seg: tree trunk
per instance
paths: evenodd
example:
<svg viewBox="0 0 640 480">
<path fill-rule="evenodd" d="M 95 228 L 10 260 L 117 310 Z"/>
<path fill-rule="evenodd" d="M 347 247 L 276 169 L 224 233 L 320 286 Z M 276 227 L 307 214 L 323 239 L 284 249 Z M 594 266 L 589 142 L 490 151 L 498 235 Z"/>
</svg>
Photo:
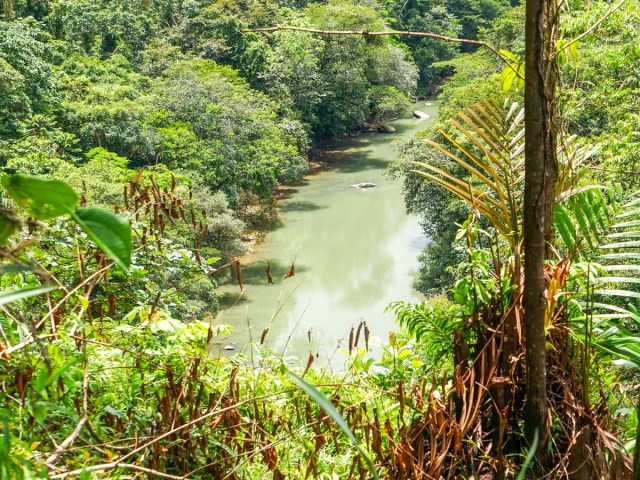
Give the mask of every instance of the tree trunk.
<svg viewBox="0 0 640 480">
<path fill-rule="evenodd" d="M 546 376 L 545 315 L 547 299 L 547 284 L 544 273 L 544 264 L 546 256 L 546 241 L 552 230 L 557 170 L 555 128 L 555 88 L 557 69 L 555 58 L 555 45 L 557 22 L 557 8 L 555 0 L 527 0 L 525 37 L 526 41 L 525 68 L 525 181 L 524 204 L 524 311 L 527 376 L 525 415 L 525 434 L 530 446 L 538 433 L 538 452 L 543 452 L 549 433 L 549 421 L 547 411 Z M 538 455 L 539 461 L 544 465 L 544 460 Z"/>
</svg>

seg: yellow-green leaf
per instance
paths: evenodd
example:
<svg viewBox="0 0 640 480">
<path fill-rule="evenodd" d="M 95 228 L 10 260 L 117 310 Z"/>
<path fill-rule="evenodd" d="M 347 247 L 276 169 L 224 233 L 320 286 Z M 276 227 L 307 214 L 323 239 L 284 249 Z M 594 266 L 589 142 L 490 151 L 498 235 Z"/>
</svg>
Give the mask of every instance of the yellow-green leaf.
<svg viewBox="0 0 640 480">
<path fill-rule="evenodd" d="M 79 200 L 77 193 L 65 182 L 58 180 L 52 180 L 24 174 L 15 174 L 10 176 L 6 175 L 2 177 L 2 184 L 9 195 L 18 205 L 26 209 L 29 214 L 38 219 L 43 220 L 51 219 L 72 212 Z"/>
</svg>

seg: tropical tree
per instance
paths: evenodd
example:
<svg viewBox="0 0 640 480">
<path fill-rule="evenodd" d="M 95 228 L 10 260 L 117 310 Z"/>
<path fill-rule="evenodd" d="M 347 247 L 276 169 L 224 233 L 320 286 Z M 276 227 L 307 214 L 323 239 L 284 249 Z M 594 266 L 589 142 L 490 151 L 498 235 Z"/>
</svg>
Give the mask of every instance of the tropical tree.
<svg viewBox="0 0 640 480">
<path fill-rule="evenodd" d="M 463 171 L 463 176 L 423 162 L 414 162 L 415 172 L 450 191 L 468 204 L 471 211 L 484 218 L 484 223 L 472 215 L 459 231 L 458 240 L 466 258 L 458 269 L 454 295 L 459 310 L 419 310 L 395 307 L 401 322 L 417 335 L 425 336 L 425 332 L 442 332 L 444 324 L 453 340 L 454 371 L 451 398 L 455 406 L 454 430 L 470 436 L 472 442 L 492 442 L 486 451 L 497 459 L 493 472 L 501 478 L 514 468 L 503 458 L 523 447 L 518 429 L 504 429 L 504 425 L 518 425 L 527 415 L 521 404 L 528 398 L 529 367 L 522 361 L 527 351 L 521 339 L 525 335 L 526 307 L 523 303 L 526 276 L 523 283 L 523 252 L 525 189 L 525 147 L 524 112 L 516 106 L 503 110 L 488 101 L 459 114 L 457 119 L 451 119 L 453 132 L 440 131 L 445 143 L 427 142 L 450 159 Z M 544 285 L 548 292 L 542 319 L 544 348 L 549 357 L 545 379 L 550 385 L 543 394 L 553 417 L 563 428 L 553 430 L 553 446 L 548 460 L 556 467 L 546 467 L 546 472 L 558 472 L 565 467 L 591 475 L 617 468 L 628 468 L 628 459 L 605 445 L 613 444 L 606 429 L 588 431 L 593 412 L 589 387 L 591 344 L 609 341 L 609 355 L 620 337 L 612 338 L 612 329 L 599 339 L 588 326 L 583 329 L 584 311 L 572 307 L 586 292 L 570 293 L 569 284 L 582 281 L 578 249 L 586 246 L 597 247 L 599 238 L 592 237 L 610 224 L 620 191 L 605 197 L 599 189 L 579 187 L 581 166 L 591 155 L 590 150 L 573 147 L 573 139 L 565 138 L 557 152 L 559 173 L 552 192 L 553 198 L 567 206 L 558 206 L 558 230 L 566 248 L 551 238 L 550 248 L 558 256 L 544 264 Z M 454 460 L 441 461 L 439 468 L 460 468 L 466 475 L 482 473 L 484 467 L 479 463 L 466 470 Z M 587 451 L 611 455 L 610 467 L 603 459 L 588 462 Z M 450 446 L 456 458 L 474 458 L 474 453 Z M 557 354 L 575 350 L 575 344 L 585 349 L 583 356 Z M 564 394 L 569 395 L 578 413 L 568 411 Z M 607 249 L 634 246 L 630 243 L 601 245 Z M 442 323 L 445 315 L 458 317 L 458 321 Z M 605 277 L 602 282 L 626 281 L 621 278 Z M 534 432 L 533 451 L 542 438 Z M 572 447 L 572 439 L 579 436 L 582 443 Z M 468 381 L 485 387 L 475 391 Z M 632 237 L 637 233 L 626 231 L 622 235 Z M 483 431 L 485 436 L 475 437 L 475 431 Z"/>
</svg>

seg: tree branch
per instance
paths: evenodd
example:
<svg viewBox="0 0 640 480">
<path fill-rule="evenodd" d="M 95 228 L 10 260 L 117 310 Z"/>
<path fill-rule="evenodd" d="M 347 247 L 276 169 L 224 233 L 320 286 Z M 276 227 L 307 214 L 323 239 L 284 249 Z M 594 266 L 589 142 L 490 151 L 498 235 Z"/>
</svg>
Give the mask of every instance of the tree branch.
<svg viewBox="0 0 640 480">
<path fill-rule="evenodd" d="M 54 464 L 59 457 L 75 440 L 79 436 L 84 425 L 88 420 L 85 415 L 79 422 L 76 426 L 72 433 L 59 445 L 54 453 L 49 456 L 45 461 L 45 465 L 50 466 Z"/>
<path fill-rule="evenodd" d="M 618 4 L 614 5 L 611 9 L 590 27 L 585 31 L 577 37 L 573 39 L 556 52 L 556 56 L 568 48 L 573 44 L 579 41 L 591 33 L 597 28 L 609 17 L 623 5 L 628 0 L 621 0 Z"/>
<path fill-rule="evenodd" d="M 311 28 L 290 26 L 277 26 L 271 27 L 248 29 L 241 30 L 246 33 L 284 31 L 284 30 L 297 31 L 325 35 L 351 35 L 374 36 L 388 36 L 395 35 L 424 37 L 433 38 L 449 42 L 462 43 L 477 45 L 488 49 L 516 73 L 517 77 L 524 80 L 522 76 L 512 64 L 508 58 L 503 55 L 494 47 L 483 41 L 452 37 L 428 32 L 402 31 L 381 31 L 355 30 L 324 30 Z"/>
</svg>

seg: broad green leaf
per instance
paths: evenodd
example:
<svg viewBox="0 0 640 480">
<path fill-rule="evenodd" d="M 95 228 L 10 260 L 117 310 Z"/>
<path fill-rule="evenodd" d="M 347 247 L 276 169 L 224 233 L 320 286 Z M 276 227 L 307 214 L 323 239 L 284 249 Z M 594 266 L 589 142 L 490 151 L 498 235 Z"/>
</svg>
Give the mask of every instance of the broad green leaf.
<svg viewBox="0 0 640 480">
<path fill-rule="evenodd" d="M 103 209 L 93 207 L 91 208 L 78 208 L 72 215 L 75 220 L 102 251 L 117 262 L 118 266 L 124 270 L 127 270 L 131 263 L 131 257 L 133 248 L 132 243 L 131 228 L 129 222 L 125 219 Z"/>
<path fill-rule="evenodd" d="M 381 480 L 372 461 L 360 445 L 344 419 L 334 406 L 324 395 L 313 386 L 291 372 L 287 372 L 294 382 L 308 395 L 335 421 L 338 426 L 345 434 L 358 451 L 360 455 L 367 465 L 372 474 L 376 480 Z"/>
<path fill-rule="evenodd" d="M 79 200 L 77 193 L 64 181 L 47 179 L 23 174 L 15 174 L 10 176 L 6 175 L 2 177 L 2 184 L 11 198 L 19 205 L 27 210 L 29 214 L 38 219 L 43 220 L 51 219 L 72 212 Z"/>
<path fill-rule="evenodd" d="M 17 224 L 16 220 L 9 215 L 3 211 L 0 211 L 0 244 L 4 244 L 16 231 Z"/>
<path fill-rule="evenodd" d="M 516 75 L 515 70 L 510 66 L 506 66 L 503 70 L 500 77 L 500 81 L 502 82 L 503 90 L 504 92 L 508 92 L 511 88 L 515 79 Z"/>
<path fill-rule="evenodd" d="M 520 61 L 520 57 L 517 56 L 513 53 L 507 50 L 503 49 L 502 48 L 499 52 L 505 57 L 515 62 L 516 62 Z"/>
<path fill-rule="evenodd" d="M 55 290 L 62 288 L 58 286 L 35 286 L 37 287 L 32 287 L 15 290 L 7 292 L 0 293 L 0 305 L 4 305 L 15 301 L 34 296 L 42 294 Z"/>
</svg>

